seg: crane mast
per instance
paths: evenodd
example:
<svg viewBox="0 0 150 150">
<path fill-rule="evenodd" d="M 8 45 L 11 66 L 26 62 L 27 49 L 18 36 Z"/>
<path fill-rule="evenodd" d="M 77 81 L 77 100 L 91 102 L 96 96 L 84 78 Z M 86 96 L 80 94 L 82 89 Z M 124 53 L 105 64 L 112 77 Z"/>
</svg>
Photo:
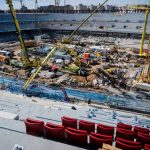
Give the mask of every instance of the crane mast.
<svg viewBox="0 0 150 150">
<path fill-rule="evenodd" d="M 9 6 L 13 20 L 16 28 L 19 40 L 21 45 L 23 55 L 22 53 L 22 56 L 23 64 L 29 64 L 30 62 L 27 52 L 27 50 L 25 44 L 24 39 L 22 35 L 21 29 L 16 15 L 12 2 L 12 0 L 6 0 L 8 5 L 9 5 Z"/>
<path fill-rule="evenodd" d="M 143 56 L 143 50 L 144 42 L 146 34 L 147 26 L 148 22 L 149 10 L 149 6 L 148 8 L 149 4 L 148 4 L 147 8 L 146 9 L 145 22 L 144 20 L 145 24 L 144 22 L 144 27 L 142 35 L 142 39 L 141 42 L 139 55 L 142 56 Z M 150 4 L 150 0 L 149 1 Z"/>
</svg>

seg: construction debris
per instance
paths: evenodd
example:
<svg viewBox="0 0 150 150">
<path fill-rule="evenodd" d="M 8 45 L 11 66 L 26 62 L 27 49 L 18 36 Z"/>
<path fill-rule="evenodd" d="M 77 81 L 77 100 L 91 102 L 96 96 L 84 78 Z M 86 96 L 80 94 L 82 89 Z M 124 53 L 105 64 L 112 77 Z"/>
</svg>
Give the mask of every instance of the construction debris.
<svg viewBox="0 0 150 150">
<path fill-rule="evenodd" d="M 54 57 L 50 59 L 47 65 L 43 66 L 42 70 L 38 74 L 38 75 L 34 81 L 41 82 L 47 85 L 50 84 L 62 84 L 62 83 L 66 86 L 80 88 L 84 87 L 88 87 L 88 89 L 104 89 L 108 92 L 108 86 L 112 88 L 118 88 L 128 90 L 148 90 L 149 86 L 150 79 L 149 75 L 150 69 L 149 61 L 147 59 L 138 57 L 137 52 L 137 48 L 129 47 L 120 44 L 126 39 L 121 40 L 121 39 L 112 38 L 108 37 L 108 42 L 105 37 L 100 38 L 89 36 L 89 38 L 86 37 L 86 39 L 92 39 L 92 41 L 86 41 L 84 36 L 76 36 L 76 40 L 73 40 L 71 44 L 65 44 L 66 49 L 68 46 L 69 52 L 61 48 L 55 53 Z M 26 79 L 35 71 L 35 67 L 29 68 L 23 67 L 21 56 L 21 49 L 18 42 L 11 43 L 10 49 L 8 50 L 9 44 L 5 43 L 1 44 L 0 54 L 1 62 L 0 71 L 11 74 L 18 77 Z M 40 42 L 35 44 L 33 40 L 25 42 L 32 46 L 28 49 L 28 54 L 31 60 L 36 59 L 43 59 L 52 48 L 54 44 L 52 38 L 49 43 L 45 42 L 46 38 L 40 40 Z M 85 44 L 79 46 L 76 41 L 78 39 Z M 73 58 L 74 51 L 75 51 L 79 59 Z M 120 41 L 119 44 L 121 45 L 116 44 L 116 41 Z M 58 41 L 57 36 L 54 40 Z M 145 87 L 140 85 L 149 85 Z M 135 40 L 136 45 L 138 40 Z M 80 66 L 78 66 L 80 60 Z M 134 43 L 134 40 L 131 41 Z"/>
</svg>

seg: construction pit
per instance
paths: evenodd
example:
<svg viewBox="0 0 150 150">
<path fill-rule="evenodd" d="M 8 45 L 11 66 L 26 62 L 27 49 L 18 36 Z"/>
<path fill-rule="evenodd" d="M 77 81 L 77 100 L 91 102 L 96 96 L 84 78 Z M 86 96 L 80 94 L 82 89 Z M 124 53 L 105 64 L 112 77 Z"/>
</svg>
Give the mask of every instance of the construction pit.
<svg viewBox="0 0 150 150">
<path fill-rule="evenodd" d="M 148 52 L 147 48 L 148 44 L 144 44 L 144 52 L 148 55 L 144 57 L 139 57 L 140 39 L 125 39 L 109 37 L 100 37 L 92 36 L 76 35 L 73 39 L 71 43 L 60 46 L 54 55 L 48 61 L 42 68 L 33 81 L 35 85 L 41 84 L 48 87 L 54 86 L 77 89 L 82 91 L 91 91 L 95 92 L 104 93 L 110 96 L 113 95 L 120 95 L 133 94 L 136 98 L 141 100 L 146 101 L 150 99 L 149 92 L 150 94 L 150 61 Z M 0 69 L 1 74 L 1 78 L 6 77 L 12 77 L 18 80 L 23 80 L 24 83 L 30 76 L 35 71 L 36 67 L 31 67 L 25 66 L 22 62 L 22 53 L 21 48 L 19 42 L 15 41 L 10 43 L 6 42 L 0 44 L 1 46 L 0 55 L 3 56 L 0 61 L 1 64 Z M 59 34 L 52 38 L 48 34 L 42 39 L 43 35 L 40 36 L 40 41 L 33 40 L 25 41 L 28 49 L 28 55 L 31 61 L 36 60 L 41 62 L 52 49 L 56 43 L 61 43 L 61 40 L 64 35 Z M 7 89 L 8 84 L 6 86 L 3 80 L 0 85 L 1 85 L 1 89 Z M 76 53 L 76 57 L 74 56 L 74 52 Z M 130 40 L 130 45 L 125 43 L 129 43 Z"/>
</svg>

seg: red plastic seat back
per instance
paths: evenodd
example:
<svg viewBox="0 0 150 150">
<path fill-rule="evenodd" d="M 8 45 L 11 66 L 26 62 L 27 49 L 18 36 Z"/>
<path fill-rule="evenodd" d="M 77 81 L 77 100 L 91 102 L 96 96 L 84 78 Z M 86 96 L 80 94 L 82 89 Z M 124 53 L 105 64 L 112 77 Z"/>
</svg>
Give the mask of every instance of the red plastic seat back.
<svg viewBox="0 0 150 150">
<path fill-rule="evenodd" d="M 57 126 L 59 127 L 51 127 L 47 125 L 44 125 L 45 137 L 47 138 L 59 140 L 64 140 L 65 138 L 65 127 L 62 126 L 62 127 Z"/>
<path fill-rule="evenodd" d="M 45 124 L 49 127 L 54 128 L 64 128 L 64 126 L 51 123 L 47 122 L 49 123 Z"/>
<path fill-rule="evenodd" d="M 145 150 L 150 150 L 150 144 L 145 144 L 144 149 Z"/>
<path fill-rule="evenodd" d="M 43 126 L 44 122 L 42 121 L 30 119 L 29 118 L 25 120 L 24 121 L 26 127 L 26 131 L 27 133 L 32 135 L 43 136 Z"/>
<path fill-rule="evenodd" d="M 85 130 L 89 133 L 88 134 L 92 132 L 95 132 L 95 123 L 81 120 L 79 122 L 79 129 L 81 130 Z"/>
<path fill-rule="evenodd" d="M 77 119 L 66 117 L 64 116 L 60 119 L 62 119 L 62 125 L 66 127 L 68 127 L 75 128 L 76 130 L 77 126 Z"/>
<path fill-rule="evenodd" d="M 127 144 L 117 140 L 116 143 L 116 147 L 124 150 L 141 150 L 142 148 L 142 146 L 140 144 L 139 146 L 135 145 L 134 146 L 129 144 Z"/>
<path fill-rule="evenodd" d="M 112 139 L 108 139 L 98 138 L 90 134 L 89 136 L 90 138 L 90 147 L 93 148 L 95 149 L 93 150 L 100 148 L 102 148 L 103 143 L 107 144 L 112 145 Z"/>
<path fill-rule="evenodd" d="M 129 140 L 134 140 L 135 136 L 135 132 L 130 130 L 122 129 L 117 128 L 116 133 L 116 138 L 119 138 L 117 137 Z"/>
<path fill-rule="evenodd" d="M 117 141 L 119 141 L 125 144 L 126 144 L 134 146 L 141 146 L 141 143 L 140 142 L 136 142 L 124 139 L 120 138 L 117 138 Z"/>
<path fill-rule="evenodd" d="M 143 146 L 145 144 L 150 144 L 150 135 L 141 133 L 138 133 L 137 136 L 137 141 L 141 142 Z"/>
<path fill-rule="evenodd" d="M 149 129 L 141 127 L 135 126 L 134 129 L 135 134 L 136 133 L 140 132 L 141 133 L 149 134 Z"/>
<path fill-rule="evenodd" d="M 97 127 L 97 133 L 102 134 L 113 135 L 114 133 L 114 127 L 110 126 L 102 125 L 103 124 L 98 124 Z"/>
<path fill-rule="evenodd" d="M 132 130 L 132 126 L 127 124 L 122 123 L 118 123 L 117 126 L 117 128 L 121 128 L 129 130 Z"/>
<path fill-rule="evenodd" d="M 87 143 L 87 132 L 85 131 L 81 132 L 83 131 L 79 132 L 81 131 L 76 131 L 75 129 L 74 133 L 72 129 L 71 131 L 68 127 L 66 130 L 65 128 L 67 141 L 69 143 L 78 145 L 83 146 L 84 144 L 84 147 Z"/>
<path fill-rule="evenodd" d="M 110 135 L 100 134 L 92 132 L 91 131 L 91 135 L 92 135 L 98 138 L 105 139 L 113 139 L 113 136 Z"/>
<path fill-rule="evenodd" d="M 25 120 L 29 123 L 35 123 L 44 124 L 44 122 L 40 120 L 30 119 L 32 118 L 28 118 Z"/>
</svg>

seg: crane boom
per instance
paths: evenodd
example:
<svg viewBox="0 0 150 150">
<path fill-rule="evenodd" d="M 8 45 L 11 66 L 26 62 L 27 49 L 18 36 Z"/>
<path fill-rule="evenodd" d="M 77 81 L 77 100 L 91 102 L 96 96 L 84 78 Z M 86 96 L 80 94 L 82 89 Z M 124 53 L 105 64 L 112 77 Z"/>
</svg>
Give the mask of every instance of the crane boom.
<svg viewBox="0 0 150 150">
<path fill-rule="evenodd" d="M 148 2 L 147 7 L 143 7 L 139 6 L 135 7 L 136 6 L 128 6 L 129 9 L 144 10 L 146 10 L 145 13 L 144 25 L 143 29 L 141 42 L 140 47 L 139 56 L 143 56 L 143 50 L 144 42 L 146 34 L 147 27 L 148 21 L 149 12 L 150 8 L 149 9 L 150 4 L 150 0 L 148 0 Z"/>
<path fill-rule="evenodd" d="M 145 20 L 144 27 L 142 35 L 142 39 L 141 42 L 139 55 L 142 56 L 143 54 L 143 50 L 144 42 L 146 34 L 147 27 L 148 21 L 149 11 L 149 7 L 148 6 L 150 5 L 148 5 L 146 11 Z M 150 0 L 149 0 L 149 4 L 150 2 Z"/>
<path fill-rule="evenodd" d="M 22 53 L 22 56 L 23 64 L 29 64 L 30 62 L 27 52 L 27 50 L 25 44 L 24 39 L 22 35 L 20 26 L 15 12 L 12 2 L 12 0 L 6 0 L 8 5 L 9 5 L 9 6 L 13 20 L 17 31 L 19 40 L 21 45 L 23 55 Z"/>
<path fill-rule="evenodd" d="M 69 37 L 69 40 L 71 40 L 74 34 L 86 23 L 88 19 L 94 15 L 97 11 L 98 10 L 109 0 L 105 0 L 102 4 L 99 4 L 97 8 L 86 18 L 83 22 L 82 21 L 80 25 L 79 23 L 79 26 L 73 31 Z"/>
<path fill-rule="evenodd" d="M 26 89 L 30 84 L 36 76 L 40 70 L 41 70 L 43 65 L 46 64 L 49 59 L 54 56 L 54 55 L 57 50 L 58 45 L 57 45 L 53 47 L 51 51 L 50 51 L 46 57 L 42 62 L 42 63 L 38 65 L 35 71 L 29 78 L 25 83 L 23 87 L 23 89 Z M 108 0 L 105 0 L 104 3 L 103 3 L 97 7 L 99 8 L 95 10 L 79 25 L 75 31 L 73 31 L 69 38 L 69 40 L 72 39 L 73 35 L 77 32 L 76 31 L 80 30 L 78 29 L 81 28 L 84 23 L 93 15 L 94 15 L 94 13 L 104 5 Z"/>
</svg>

